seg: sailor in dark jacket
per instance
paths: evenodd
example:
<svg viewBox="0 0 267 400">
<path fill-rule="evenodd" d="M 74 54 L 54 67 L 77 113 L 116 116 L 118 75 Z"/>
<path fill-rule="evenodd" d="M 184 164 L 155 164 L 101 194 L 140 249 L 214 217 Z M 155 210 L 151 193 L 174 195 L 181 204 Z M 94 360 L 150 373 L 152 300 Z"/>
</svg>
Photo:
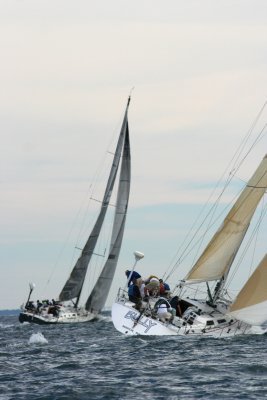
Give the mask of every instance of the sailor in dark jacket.
<svg viewBox="0 0 267 400">
<path fill-rule="evenodd" d="M 137 284 L 137 280 L 135 279 L 134 279 L 132 284 L 129 286 L 128 291 L 129 300 L 134 303 L 136 304 L 136 309 L 140 310 L 140 308 L 142 304 L 142 299 L 141 295 L 140 290 Z"/>
<path fill-rule="evenodd" d="M 137 285 L 140 286 L 142 282 L 141 276 L 138 272 L 134 271 L 126 270 L 125 273 L 127 278 L 128 284 L 128 288 L 132 282 L 133 283 L 134 280 L 136 280 Z"/>
</svg>

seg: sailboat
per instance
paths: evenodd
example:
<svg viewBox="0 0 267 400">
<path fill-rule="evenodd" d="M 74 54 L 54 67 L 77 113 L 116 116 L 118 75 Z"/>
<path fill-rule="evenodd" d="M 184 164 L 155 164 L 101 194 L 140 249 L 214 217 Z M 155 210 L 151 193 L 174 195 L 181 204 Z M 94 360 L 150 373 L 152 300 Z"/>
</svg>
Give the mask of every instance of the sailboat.
<svg viewBox="0 0 267 400">
<path fill-rule="evenodd" d="M 263 255 L 261 261 L 236 298 L 230 298 L 225 287 L 233 262 L 246 235 L 251 221 L 257 207 L 267 190 L 267 154 L 263 159 L 228 213 L 223 222 L 184 279 L 180 281 L 172 295 L 160 296 L 150 296 L 138 306 L 134 302 L 129 300 L 125 289 L 120 288 L 116 299 L 112 306 L 112 320 L 115 328 L 125 335 L 160 335 L 227 337 L 248 334 L 264 334 L 267 330 L 264 324 L 267 320 L 267 254 Z M 205 293 L 197 298 L 197 290 L 193 297 L 188 296 L 189 286 L 201 284 L 206 285 Z M 158 309 L 164 305 L 166 311 L 163 318 Z M 215 287 L 212 293 L 209 284 L 213 283 Z"/>
<path fill-rule="evenodd" d="M 129 96 L 119 136 L 101 206 L 92 230 L 83 248 L 79 257 L 61 291 L 57 300 L 52 303 L 46 302 L 36 305 L 30 300 L 31 295 L 34 288 L 34 284 L 30 284 L 30 292 L 25 307 L 23 307 L 19 316 L 19 322 L 30 322 L 40 324 L 71 323 L 87 322 L 96 318 L 103 308 L 105 304 L 112 282 L 115 272 L 122 244 L 127 212 L 129 198 L 131 174 L 131 159 L 128 120 L 128 110 L 130 102 Z M 92 290 L 84 306 L 80 306 L 81 295 L 84 288 L 86 276 L 107 212 L 119 168 L 120 165 L 120 170 L 117 188 L 117 196 L 108 256 Z"/>
</svg>

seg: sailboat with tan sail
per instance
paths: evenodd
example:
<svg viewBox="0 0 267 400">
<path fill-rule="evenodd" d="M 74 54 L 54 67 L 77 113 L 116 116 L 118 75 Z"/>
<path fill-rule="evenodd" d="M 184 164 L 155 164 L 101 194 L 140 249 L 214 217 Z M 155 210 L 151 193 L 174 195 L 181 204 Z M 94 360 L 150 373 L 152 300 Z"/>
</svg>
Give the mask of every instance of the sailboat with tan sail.
<svg viewBox="0 0 267 400">
<path fill-rule="evenodd" d="M 138 304 L 129 300 L 126 292 L 121 288 L 112 307 L 112 320 L 116 329 L 126 335 L 164 335 L 225 337 L 255 333 L 263 334 L 267 331 L 264 323 L 267 319 L 267 254 L 263 255 L 261 261 L 236 298 L 230 298 L 226 286 L 231 268 L 242 243 L 248 231 L 249 226 L 256 209 L 266 192 L 267 186 L 267 154 L 260 163 L 258 167 L 243 189 L 241 193 L 210 241 L 198 259 L 185 277 L 180 281 L 172 295 L 159 296 L 158 293 L 153 293 Z M 197 289 L 192 297 L 189 293 L 190 287 L 198 286 L 198 284 L 206 285 L 206 289 L 202 296 Z M 210 283 L 214 285 L 211 291 Z M 263 221 L 263 212 L 260 221 Z"/>
</svg>

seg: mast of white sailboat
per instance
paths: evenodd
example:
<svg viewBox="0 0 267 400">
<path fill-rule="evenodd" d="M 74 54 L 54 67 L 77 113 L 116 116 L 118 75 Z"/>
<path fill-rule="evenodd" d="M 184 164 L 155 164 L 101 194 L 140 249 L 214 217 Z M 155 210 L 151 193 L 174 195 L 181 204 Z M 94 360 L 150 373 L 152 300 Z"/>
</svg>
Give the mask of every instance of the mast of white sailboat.
<svg viewBox="0 0 267 400">
<path fill-rule="evenodd" d="M 104 306 L 111 286 L 118 260 L 122 243 L 126 219 L 130 191 L 131 169 L 131 160 L 130 145 L 128 124 L 127 124 L 120 172 L 118 189 L 115 210 L 112 233 L 110 247 L 106 262 L 85 305 L 86 310 L 95 313 L 100 312 Z"/>
<path fill-rule="evenodd" d="M 75 307 L 77 307 L 79 302 L 88 267 L 98 239 L 105 217 L 112 193 L 121 157 L 122 150 L 128 125 L 127 113 L 130 102 L 130 98 L 129 96 L 127 104 L 121 129 L 110 172 L 108 180 L 102 202 L 100 211 L 91 233 L 83 249 L 81 255 L 77 261 L 59 296 L 59 300 L 64 301 L 71 300 L 76 298 Z"/>
</svg>

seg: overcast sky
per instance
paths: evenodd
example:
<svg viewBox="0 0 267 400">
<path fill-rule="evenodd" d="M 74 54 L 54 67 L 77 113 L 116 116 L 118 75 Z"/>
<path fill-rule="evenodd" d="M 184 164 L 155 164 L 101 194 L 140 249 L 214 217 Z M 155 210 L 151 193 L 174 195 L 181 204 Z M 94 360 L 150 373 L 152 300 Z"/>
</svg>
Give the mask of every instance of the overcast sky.
<svg viewBox="0 0 267 400">
<path fill-rule="evenodd" d="M 0 149 L 1 219 L 0 308 L 17 308 L 26 299 L 29 280 L 36 283 L 38 296 L 52 270 L 63 247 L 75 217 L 101 164 L 101 160 L 106 159 L 116 140 L 129 93 L 133 87 L 129 116 L 132 153 L 132 183 L 128 216 L 122 252 L 109 300 L 110 305 L 120 284 L 124 282 L 125 265 L 132 265 L 134 250 L 145 251 L 145 258 L 139 266 L 143 275 L 164 272 L 190 227 L 202 204 L 206 202 L 211 191 L 249 130 L 267 99 L 267 2 L 263 0 L 201 0 L 134 0 L 53 0 L 0 0 L 0 48 L 1 52 L 0 73 L 0 109 L 1 143 Z M 267 151 L 266 134 L 249 155 L 238 175 L 236 184 L 249 178 Z M 53 286 L 41 295 L 56 298 L 69 271 L 60 269 L 53 277 Z M 246 149 L 267 123 L 267 111 L 263 109 Z M 261 259 L 265 250 L 262 243 L 256 259 Z"/>
</svg>

